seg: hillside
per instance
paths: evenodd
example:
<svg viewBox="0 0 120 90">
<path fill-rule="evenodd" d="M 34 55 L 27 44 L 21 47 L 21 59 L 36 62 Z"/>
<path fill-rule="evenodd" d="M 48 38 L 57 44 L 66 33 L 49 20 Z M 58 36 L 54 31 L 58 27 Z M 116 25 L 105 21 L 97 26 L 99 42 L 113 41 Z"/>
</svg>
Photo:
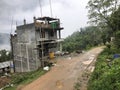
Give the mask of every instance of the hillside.
<svg viewBox="0 0 120 90">
<path fill-rule="evenodd" d="M 72 52 L 77 50 L 81 50 L 88 49 L 92 47 L 97 46 L 107 41 L 107 34 L 105 34 L 105 38 L 103 38 L 103 36 L 105 32 L 100 30 L 98 27 L 93 26 L 89 26 L 87 27 L 81 28 L 80 30 L 75 32 L 71 35 L 66 38 L 63 43 L 63 50 L 65 51 Z"/>
</svg>

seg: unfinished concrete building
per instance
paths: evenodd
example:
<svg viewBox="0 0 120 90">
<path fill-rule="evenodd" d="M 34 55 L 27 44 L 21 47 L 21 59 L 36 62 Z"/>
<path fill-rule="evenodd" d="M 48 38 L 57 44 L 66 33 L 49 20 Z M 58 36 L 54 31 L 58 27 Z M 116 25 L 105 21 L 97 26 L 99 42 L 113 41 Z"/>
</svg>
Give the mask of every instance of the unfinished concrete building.
<svg viewBox="0 0 120 90">
<path fill-rule="evenodd" d="M 55 18 L 47 17 L 34 18 L 36 17 L 33 18 L 34 22 L 29 24 L 26 24 L 26 20 L 24 20 L 24 25 L 18 26 L 16 28 L 16 35 L 11 35 L 11 43 L 13 54 L 14 60 L 15 72 L 25 72 L 37 70 L 40 67 L 44 66 L 45 61 L 49 60 L 47 59 L 49 55 L 50 52 L 54 52 L 58 50 L 57 45 L 58 47 L 58 42 L 61 38 L 61 30 L 64 29 L 60 27 L 60 20 Z"/>
</svg>

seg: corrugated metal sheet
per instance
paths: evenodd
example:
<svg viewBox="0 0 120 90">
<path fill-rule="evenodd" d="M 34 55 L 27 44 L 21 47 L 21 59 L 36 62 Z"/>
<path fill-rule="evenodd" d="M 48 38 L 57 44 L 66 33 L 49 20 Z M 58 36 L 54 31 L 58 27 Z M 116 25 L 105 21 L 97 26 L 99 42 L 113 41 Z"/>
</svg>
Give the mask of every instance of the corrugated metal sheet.
<svg viewBox="0 0 120 90">
<path fill-rule="evenodd" d="M 13 67 L 13 61 L 8 61 L 0 63 L 0 69 L 8 67 Z"/>
</svg>

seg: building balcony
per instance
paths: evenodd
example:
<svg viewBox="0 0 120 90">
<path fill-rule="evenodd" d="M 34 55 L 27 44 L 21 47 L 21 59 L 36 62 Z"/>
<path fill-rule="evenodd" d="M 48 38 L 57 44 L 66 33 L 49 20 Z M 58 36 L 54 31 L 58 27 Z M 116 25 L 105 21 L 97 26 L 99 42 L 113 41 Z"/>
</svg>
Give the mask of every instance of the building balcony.
<svg viewBox="0 0 120 90">
<path fill-rule="evenodd" d="M 47 23 L 36 22 L 35 25 L 38 29 L 39 28 L 51 30 L 60 30 L 64 28 L 60 27 L 59 23 L 55 22 L 47 24 Z"/>
</svg>

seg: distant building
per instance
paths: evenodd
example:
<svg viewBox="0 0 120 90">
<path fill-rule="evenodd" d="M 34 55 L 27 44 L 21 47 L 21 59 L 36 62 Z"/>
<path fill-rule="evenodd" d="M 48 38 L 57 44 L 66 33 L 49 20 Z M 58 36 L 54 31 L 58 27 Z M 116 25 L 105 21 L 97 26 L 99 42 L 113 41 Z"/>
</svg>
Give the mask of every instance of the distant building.
<svg viewBox="0 0 120 90">
<path fill-rule="evenodd" d="M 48 57 L 50 52 L 54 52 L 57 51 L 58 42 L 61 38 L 61 30 L 64 29 L 60 27 L 60 20 L 55 18 L 48 17 L 44 17 L 36 18 L 34 16 L 34 22 L 29 24 L 26 24 L 26 20 L 24 20 L 24 25 L 18 26 L 17 25 L 16 35 L 11 35 L 11 44 L 13 53 L 14 61 L 15 71 L 18 72 L 25 72 L 37 70 L 39 67 L 44 66 L 44 64 Z"/>
</svg>

